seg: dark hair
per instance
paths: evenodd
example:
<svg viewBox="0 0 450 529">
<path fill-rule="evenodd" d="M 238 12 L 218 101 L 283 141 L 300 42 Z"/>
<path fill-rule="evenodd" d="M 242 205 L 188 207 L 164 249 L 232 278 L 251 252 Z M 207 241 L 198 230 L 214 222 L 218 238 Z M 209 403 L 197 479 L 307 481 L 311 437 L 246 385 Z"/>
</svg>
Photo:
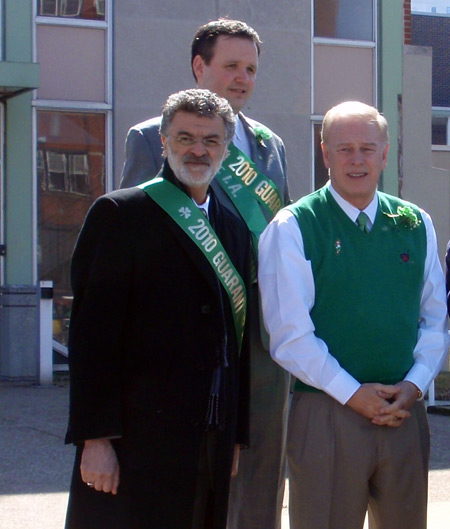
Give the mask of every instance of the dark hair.
<svg viewBox="0 0 450 529">
<path fill-rule="evenodd" d="M 162 108 L 162 118 L 160 128 L 161 135 L 168 136 L 168 130 L 175 114 L 180 111 L 191 113 L 203 117 L 213 118 L 217 116 L 222 118 L 224 122 L 226 136 L 225 140 L 228 141 L 233 137 L 235 130 L 235 115 L 230 105 L 227 100 L 208 90 L 204 89 L 191 89 L 171 94 Z"/>
<path fill-rule="evenodd" d="M 191 67 L 195 79 L 195 74 L 192 67 L 194 59 L 198 54 L 208 66 L 213 56 L 214 52 L 214 47 L 218 37 L 222 35 L 229 37 L 241 38 L 250 40 L 256 45 L 258 56 L 260 55 L 261 45 L 261 41 L 258 33 L 244 22 L 237 20 L 233 20 L 225 18 L 220 19 L 206 23 L 199 28 L 194 36 L 191 46 Z"/>
</svg>

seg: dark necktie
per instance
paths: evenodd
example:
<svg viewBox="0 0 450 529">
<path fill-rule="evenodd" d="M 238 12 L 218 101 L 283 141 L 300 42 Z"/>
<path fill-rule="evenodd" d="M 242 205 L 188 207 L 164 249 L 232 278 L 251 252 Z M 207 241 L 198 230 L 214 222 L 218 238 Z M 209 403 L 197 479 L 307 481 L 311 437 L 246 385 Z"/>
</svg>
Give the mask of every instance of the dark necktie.
<svg viewBox="0 0 450 529">
<path fill-rule="evenodd" d="M 360 230 L 366 233 L 369 233 L 368 225 L 369 219 L 368 215 L 365 213 L 361 211 L 358 216 L 356 220 L 356 224 L 357 224 Z"/>
</svg>

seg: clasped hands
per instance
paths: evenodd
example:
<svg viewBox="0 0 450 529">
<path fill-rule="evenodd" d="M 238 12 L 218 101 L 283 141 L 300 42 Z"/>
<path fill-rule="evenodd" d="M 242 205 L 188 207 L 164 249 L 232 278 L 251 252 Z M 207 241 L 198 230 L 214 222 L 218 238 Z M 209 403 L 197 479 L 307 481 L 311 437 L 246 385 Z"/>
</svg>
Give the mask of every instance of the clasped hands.
<svg viewBox="0 0 450 529">
<path fill-rule="evenodd" d="M 398 427 L 402 425 L 405 419 L 409 418 L 411 414 L 409 410 L 417 399 L 418 389 L 412 382 L 406 381 L 402 381 L 394 385 L 387 385 L 376 383 L 370 383 L 362 384 L 359 388 L 347 402 L 346 405 L 361 415 L 371 420 L 373 424 L 384 426 Z"/>
</svg>

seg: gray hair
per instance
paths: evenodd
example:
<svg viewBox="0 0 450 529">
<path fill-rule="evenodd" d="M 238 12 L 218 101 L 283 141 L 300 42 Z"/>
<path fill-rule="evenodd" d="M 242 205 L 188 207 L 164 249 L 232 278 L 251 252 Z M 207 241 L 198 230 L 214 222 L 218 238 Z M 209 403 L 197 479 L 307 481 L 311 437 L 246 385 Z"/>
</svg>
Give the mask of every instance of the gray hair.
<svg viewBox="0 0 450 529">
<path fill-rule="evenodd" d="M 376 123 L 384 142 L 389 144 L 388 125 L 386 118 L 374 107 L 358 101 L 348 101 L 339 104 L 333 107 L 325 114 L 322 125 L 321 136 L 322 143 L 327 144 L 329 130 L 335 118 L 340 117 L 352 116 L 359 117 L 366 119 L 367 121 Z"/>
<path fill-rule="evenodd" d="M 208 90 L 204 89 L 190 89 L 170 95 L 162 109 L 162 118 L 160 128 L 160 134 L 166 137 L 168 134 L 168 130 L 175 114 L 180 111 L 194 114 L 200 117 L 206 117 L 211 118 L 218 117 L 222 118 L 225 126 L 226 142 L 231 140 L 235 131 L 235 115 L 230 105 L 227 100 Z"/>
</svg>

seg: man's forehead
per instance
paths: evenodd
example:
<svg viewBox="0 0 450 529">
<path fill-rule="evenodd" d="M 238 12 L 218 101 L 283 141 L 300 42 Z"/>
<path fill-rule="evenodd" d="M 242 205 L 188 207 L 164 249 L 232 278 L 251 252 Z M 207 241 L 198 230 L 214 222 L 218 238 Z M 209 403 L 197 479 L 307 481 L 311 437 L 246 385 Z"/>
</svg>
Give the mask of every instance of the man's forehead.
<svg viewBox="0 0 450 529">
<path fill-rule="evenodd" d="M 354 143 L 358 143 L 363 145 L 366 146 L 376 146 L 380 143 L 376 141 L 366 140 L 364 138 L 354 137 L 352 138 L 344 139 L 341 141 L 337 141 L 336 144 L 339 147 L 343 147 L 353 145 Z"/>
<path fill-rule="evenodd" d="M 341 144 L 352 143 L 357 141 L 369 144 L 377 144 L 382 138 L 382 134 L 378 123 L 370 119 L 359 116 L 339 116 L 329 125 L 329 137 L 334 138 L 335 143 Z"/>
<path fill-rule="evenodd" d="M 171 128 L 177 130 L 186 132 L 200 130 L 204 130 L 209 132 L 214 131 L 218 133 L 222 133 L 225 127 L 222 117 L 217 116 L 203 116 L 193 113 L 182 111 L 177 111 L 174 116 L 171 123 Z"/>
<path fill-rule="evenodd" d="M 234 58 L 236 60 L 242 60 L 243 56 L 241 51 L 245 50 L 246 52 L 245 56 L 247 59 L 249 54 L 253 55 L 254 50 L 254 57 L 251 57 L 256 66 L 258 62 L 258 54 L 256 44 L 251 39 L 235 36 L 220 35 L 216 41 L 212 51 L 212 58 L 219 54 L 222 55 L 227 55 Z"/>
</svg>

